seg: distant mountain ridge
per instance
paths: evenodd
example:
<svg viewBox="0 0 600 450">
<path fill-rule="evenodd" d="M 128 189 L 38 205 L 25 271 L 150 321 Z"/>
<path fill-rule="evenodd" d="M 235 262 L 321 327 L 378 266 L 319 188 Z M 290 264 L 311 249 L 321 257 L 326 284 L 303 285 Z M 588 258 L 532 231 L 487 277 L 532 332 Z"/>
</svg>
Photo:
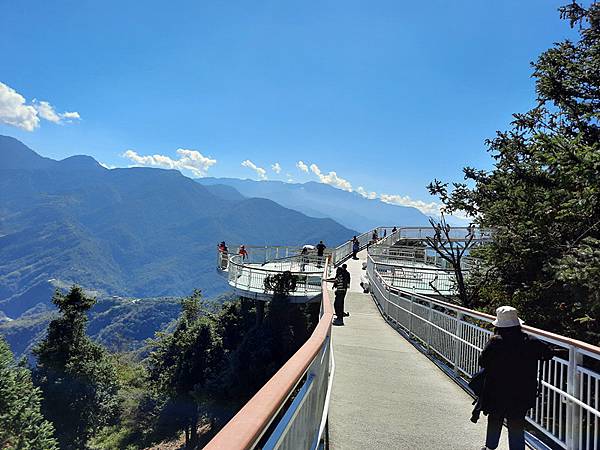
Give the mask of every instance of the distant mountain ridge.
<svg viewBox="0 0 600 450">
<path fill-rule="evenodd" d="M 322 239 L 330 245 L 340 244 L 356 232 L 330 219 L 313 218 L 265 199 L 247 198 L 229 186 L 203 186 L 175 171 L 150 168 L 106 169 L 89 156 L 75 156 L 59 161 L 42 157 L 14 138 L 0 135 L 0 311 L 14 319 L 39 304 L 49 304 L 53 286 L 77 283 L 100 294 L 133 297 L 186 296 L 194 288 L 201 288 L 209 297 L 226 290 L 226 283 L 215 273 L 215 248 L 218 241 L 264 245 L 269 244 L 298 245 Z"/>
<path fill-rule="evenodd" d="M 322 183 L 312 182 L 302 183 L 287 183 L 279 181 L 256 181 L 247 179 L 221 178 L 202 178 L 196 180 L 204 186 L 225 185 L 234 188 L 246 197 L 257 197 L 269 199 L 289 208 L 294 209 L 312 217 L 323 218 L 328 217 L 350 228 L 364 232 L 381 225 L 424 226 L 429 225 L 428 217 L 415 208 L 384 203 L 377 199 L 367 199 L 356 193 L 344 191 Z"/>
</svg>

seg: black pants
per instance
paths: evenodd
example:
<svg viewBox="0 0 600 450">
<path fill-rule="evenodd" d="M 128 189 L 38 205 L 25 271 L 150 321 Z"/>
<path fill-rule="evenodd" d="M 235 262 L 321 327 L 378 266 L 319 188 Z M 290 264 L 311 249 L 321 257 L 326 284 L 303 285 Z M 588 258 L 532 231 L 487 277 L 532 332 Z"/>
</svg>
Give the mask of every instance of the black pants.
<svg viewBox="0 0 600 450">
<path fill-rule="evenodd" d="M 337 289 L 335 292 L 334 308 L 335 314 L 336 315 L 338 320 L 343 320 L 344 314 L 344 301 L 346 293 L 346 289 Z"/>
<path fill-rule="evenodd" d="M 507 418 L 509 441 L 509 450 L 525 450 L 524 428 L 525 424 L 525 417 L 520 418 Z M 503 424 L 504 418 L 502 415 L 496 414 L 490 414 L 488 417 L 486 441 L 486 446 L 490 449 L 496 449 L 498 446 Z"/>
</svg>

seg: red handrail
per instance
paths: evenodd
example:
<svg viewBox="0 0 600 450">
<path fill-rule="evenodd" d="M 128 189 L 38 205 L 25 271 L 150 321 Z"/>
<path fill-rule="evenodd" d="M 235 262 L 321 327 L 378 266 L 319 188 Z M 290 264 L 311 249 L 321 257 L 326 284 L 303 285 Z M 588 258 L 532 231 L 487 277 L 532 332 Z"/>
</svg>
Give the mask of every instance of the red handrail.
<svg viewBox="0 0 600 450">
<path fill-rule="evenodd" d="M 323 280 L 322 290 L 323 313 L 314 331 L 305 343 L 284 365 L 246 404 L 219 432 L 207 445 L 204 449 L 213 450 L 232 450 L 252 448 L 272 422 L 322 348 L 331 332 L 331 324 L 333 317 L 333 311 L 327 288 Z M 323 274 L 327 273 L 327 262 Z"/>
</svg>

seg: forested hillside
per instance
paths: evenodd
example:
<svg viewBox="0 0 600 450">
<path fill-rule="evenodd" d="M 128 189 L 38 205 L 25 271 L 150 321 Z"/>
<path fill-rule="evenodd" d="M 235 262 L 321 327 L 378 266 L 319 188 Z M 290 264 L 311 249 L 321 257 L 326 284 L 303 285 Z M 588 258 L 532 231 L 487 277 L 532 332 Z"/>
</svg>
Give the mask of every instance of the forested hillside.
<svg viewBox="0 0 600 450">
<path fill-rule="evenodd" d="M 89 156 L 75 156 L 59 161 L 44 158 L 13 138 L 0 135 L 0 311 L 14 319 L 40 303 L 48 305 L 55 286 L 67 286 L 75 282 L 100 296 L 156 297 L 185 295 L 200 287 L 208 297 L 225 290 L 225 282 L 215 273 L 215 250 L 217 242 L 223 240 L 234 243 L 298 245 L 323 240 L 330 245 L 340 243 L 355 233 L 330 219 L 316 219 L 283 207 L 269 200 L 246 198 L 230 188 L 206 188 L 175 171 L 148 168 L 106 169 Z"/>
</svg>

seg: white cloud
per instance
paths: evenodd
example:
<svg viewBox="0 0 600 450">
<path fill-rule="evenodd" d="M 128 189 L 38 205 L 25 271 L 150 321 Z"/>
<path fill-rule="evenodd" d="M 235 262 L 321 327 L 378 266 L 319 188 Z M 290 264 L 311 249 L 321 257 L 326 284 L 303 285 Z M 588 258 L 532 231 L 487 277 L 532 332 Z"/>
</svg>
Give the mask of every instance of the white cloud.
<svg viewBox="0 0 600 450">
<path fill-rule="evenodd" d="M 310 170 L 320 179 L 321 183 L 328 184 L 340 189 L 347 191 L 352 192 L 352 186 L 350 182 L 338 176 L 336 172 L 332 171 L 327 174 L 323 174 L 319 168 L 316 164 L 310 164 Z"/>
<path fill-rule="evenodd" d="M 27 104 L 26 99 L 20 94 L 5 84 L 0 81 L 0 122 L 23 129 L 27 131 L 32 131 L 40 126 L 40 118 L 58 124 L 65 123 L 69 123 L 74 119 L 80 119 L 79 112 L 71 112 L 57 113 L 51 104 L 46 101 L 38 101 L 34 99 L 31 104 Z"/>
<path fill-rule="evenodd" d="M 178 148 L 177 152 L 180 157 L 179 159 L 173 159 L 167 156 L 156 154 L 143 156 L 132 150 L 127 150 L 122 156 L 132 161 L 135 165 L 142 166 L 150 166 L 170 169 L 185 170 L 190 171 L 195 177 L 204 177 L 210 167 L 217 163 L 217 160 L 205 156 L 195 150 Z"/>
<path fill-rule="evenodd" d="M 61 114 L 61 118 L 62 117 L 66 119 L 77 119 L 79 120 L 81 118 L 79 113 L 77 112 L 65 112 Z"/>
<path fill-rule="evenodd" d="M 33 101 L 33 106 L 38 113 L 40 117 L 51 122 L 56 123 L 61 123 L 61 117 L 56 113 L 54 109 L 50 104 L 50 103 L 46 101 L 42 101 L 38 102 L 35 98 Z"/>
<path fill-rule="evenodd" d="M 307 165 L 302 161 L 298 161 L 296 165 L 297 168 L 303 172 L 308 173 L 309 171 L 309 169 Z"/>
<path fill-rule="evenodd" d="M 435 202 L 429 202 L 429 203 L 419 200 L 415 200 L 411 199 L 408 195 L 404 196 L 392 194 L 381 194 L 380 197 L 381 201 L 389 204 L 393 204 L 403 206 L 415 207 L 425 214 L 428 215 L 440 215 L 441 205 Z"/>
<path fill-rule="evenodd" d="M 32 131 L 39 126 L 39 118 L 36 110 L 32 105 L 27 105 L 24 97 L 8 86 L 0 82 L 0 122 L 23 129 L 27 131 Z"/>
<path fill-rule="evenodd" d="M 277 162 L 275 162 L 275 163 L 271 165 L 271 169 L 277 174 L 280 174 L 281 170 L 282 170 L 280 164 Z"/>
<path fill-rule="evenodd" d="M 259 179 L 263 180 L 267 179 L 266 172 L 267 171 L 263 168 L 256 166 L 252 161 L 248 160 L 244 160 L 241 164 L 243 166 L 249 168 L 254 171 L 255 171 L 259 178 Z"/>
<path fill-rule="evenodd" d="M 376 199 L 377 197 L 377 193 L 373 191 L 369 192 L 365 190 L 362 186 L 358 186 L 360 187 L 357 187 L 356 192 L 362 196 L 363 197 L 369 199 Z"/>
<path fill-rule="evenodd" d="M 286 173 L 286 178 L 288 183 L 293 183 L 294 181 L 294 180 L 291 174 L 290 173 Z"/>
</svg>

